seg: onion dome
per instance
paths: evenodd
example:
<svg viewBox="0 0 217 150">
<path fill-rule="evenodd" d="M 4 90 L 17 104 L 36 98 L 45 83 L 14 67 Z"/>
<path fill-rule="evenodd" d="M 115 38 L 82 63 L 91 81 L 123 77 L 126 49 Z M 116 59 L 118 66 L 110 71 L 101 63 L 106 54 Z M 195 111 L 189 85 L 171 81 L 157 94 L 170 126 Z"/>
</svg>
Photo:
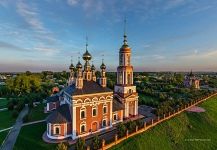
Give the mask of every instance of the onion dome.
<svg viewBox="0 0 217 150">
<path fill-rule="evenodd" d="M 120 48 L 120 52 L 130 52 L 130 48 L 127 42 L 127 37 L 125 33 L 124 35 L 124 39 L 122 47 Z"/>
<path fill-rule="evenodd" d="M 91 69 L 92 71 L 96 69 L 94 65 L 92 63 Z"/>
<path fill-rule="evenodd" d="M 87 61 L 91 60 L 92 56 L 91 55 L 88 51 L 87 49 L 86 51 L 83 55 L 83 60 Z"/>
<path fill-rule="evenodd" d="M 106 66 L 103 61 L 100 67 L 102 69 L 106 69 Z"/>
<path fill-rule="evenodd" d="M 82 64 L 80 62 L 79 60 L 76 66 L 77 69 L 81 69 L 82 68 Z"/>
<path fill-rule="evenodd" d="M 70 70 L 73 70 L 75 68 L 73 64 L 72 63 L 69 67 Z"/>
</svg>

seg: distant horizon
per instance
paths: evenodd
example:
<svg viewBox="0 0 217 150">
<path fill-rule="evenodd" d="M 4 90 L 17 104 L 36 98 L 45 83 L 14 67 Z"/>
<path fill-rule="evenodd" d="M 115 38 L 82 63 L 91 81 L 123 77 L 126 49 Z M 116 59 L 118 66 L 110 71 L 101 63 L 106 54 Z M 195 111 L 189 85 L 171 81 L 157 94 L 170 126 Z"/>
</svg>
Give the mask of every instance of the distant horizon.
<svg viewBox="0 0 217 150">
<path fill-rule="evenodd" d="M 72 56 L 74 66 L 78 62 L 78 58 L 85 52 L 86 36 L 88 37 L 88 49 L 94 59 L 91 60 L 98 69 L 103 58 L 108 71 L 115 71 L 118 64 L 118 53 L 119 49 L 123 43 L 124 18 L 126 17 L 127 21 L 126 26 L 126 31 L 128 43 L 132 50 L 132 63 L 134 67 L 134 71 L 155 71 L 157 72 L 170 70 L 175 72 L 184 71 L 186 72 L 191 70 L 198 71 L 214 72 L 217 71 L 217 41 L 217 1 L 209 0 L 198 0 L 197 2 L 192 0 L 169 0 L 149 1 L 137 0 L 133 1 L 127 0 L 121 0 L 117 1 L 113 0 L 106 1 L 96 0 L 43 0 L 39 1 L 33 0 L 0 0 L 0 72 L 25 72 L 25 70 L 29 70 L 33 72 L 39 72 L 43 70 L 51 70 L 55 71 L 68 70 Z"/>
</svg>

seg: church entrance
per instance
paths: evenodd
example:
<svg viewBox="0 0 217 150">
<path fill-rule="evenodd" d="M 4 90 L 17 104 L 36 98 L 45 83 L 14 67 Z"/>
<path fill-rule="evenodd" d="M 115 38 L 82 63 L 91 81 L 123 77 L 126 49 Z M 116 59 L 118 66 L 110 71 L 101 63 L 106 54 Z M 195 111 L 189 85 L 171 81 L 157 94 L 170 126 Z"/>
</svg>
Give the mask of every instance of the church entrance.
<svg viewBox="0 0 217 150">
<path fill-rule="evenodd" d="M 129 102 L 129 115 L 131 116 L 135 115 L 135 104 L 134 103 L 136 102 Z"/>
<path fill-rule="evenodd" d="M 92 125 L 92 132 L 94 132 L 98 130 L 97 122 L 93 122 Z"/>
</svg>

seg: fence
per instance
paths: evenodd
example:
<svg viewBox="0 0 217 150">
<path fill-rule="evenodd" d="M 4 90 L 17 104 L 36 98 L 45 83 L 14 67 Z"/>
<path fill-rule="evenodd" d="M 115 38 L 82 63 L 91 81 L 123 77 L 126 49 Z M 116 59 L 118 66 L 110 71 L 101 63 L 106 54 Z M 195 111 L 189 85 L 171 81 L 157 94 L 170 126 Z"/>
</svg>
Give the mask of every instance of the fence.
<svg viewBox="0 0 217 150">
<path fill-rule="evenodd" d="M 157 119 L 153 120 L 152 118 L 151 122 L 144 122 L 144 125 L 140 130 L 137 125 L 136 127 L 136 131 L 130 134 L 129 133 L 127 129 L 126 134 L 124 137 L 120 138 L 119 139 L 117 133 L 114 138 L 114 141 L 108 144 L 105 143 L 107 142 L 103 139 L 102 141 L 101 150 L 105 150 L 110 148 L 115 145 L 120 143 L 128 138 L 129 138 L 136 135 L 146 131 L 147 130 L 155 126 L 160 123 L 173 117 L 177 115 L 191 107 L 197 105 L 202 102 L 212 97 L 217 95 L 217 92 L 208 95 L 193 101 L 183 106 L 185 107 L 177 108 L 179 109 L 172 111 L 174 112 L 169 112 L 168 114 L 164 114 L 163 117 L 157 117 Z M 87 150 L 91 149 L 90 148 L 88 145 Z"/>
</svg>

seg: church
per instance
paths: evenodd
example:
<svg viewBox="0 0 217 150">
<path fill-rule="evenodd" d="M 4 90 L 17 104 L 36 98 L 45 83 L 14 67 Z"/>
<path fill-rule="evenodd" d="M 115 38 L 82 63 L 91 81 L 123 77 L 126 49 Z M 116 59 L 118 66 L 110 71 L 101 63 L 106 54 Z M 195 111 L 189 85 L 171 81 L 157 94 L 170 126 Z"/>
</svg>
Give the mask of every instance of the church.
<svg viewBox="0 0 217 150">
<path fill-rule="evenodd" d="M 188 88 L 200 89 L 200 80 L 192 73 L 192 69 L 191 72 L 185 76 L 184 82 L 184 86 Z"/>
<path fill-rule="evenodd" d="M 119 65 L 117 68 L 117 80 L 114 89 L 110 89 L 107 87 L 106 68 L 104 61 L 103 60 L 100 68 L 101 70 L 99 79 L 95 75 L 96 69 L 94 65 L 89 63 L 92 57 L 88 50 L 88 46 L 86 43 L 86 50 L 82 57 L 84 61 L 84 66 L 79 60 L 75 67 L 71 62 L 70 68 L 70 76 L 68 82 L 68 86 L 54 95 L 47 98 L 46 111 L 50 113 L 46 119 L 47 127 L 46 132 L 46 136 L 50 139 L 54 140 L 61 139 L 65 139 L 69 138 L 74 140 L 80 137 L 83 137 L 106 130 L 113 127 L 116 124 L 123 121 L 137 116 L 138 114 L 138 94 L 136 90 L 136 86 L 133 85 L 133 67 L 131 64 L 131 49 L 127 42 L 127 37 L 124 32 L 124 39 L 123 44 L 119 51 Z"/>
</svg>

